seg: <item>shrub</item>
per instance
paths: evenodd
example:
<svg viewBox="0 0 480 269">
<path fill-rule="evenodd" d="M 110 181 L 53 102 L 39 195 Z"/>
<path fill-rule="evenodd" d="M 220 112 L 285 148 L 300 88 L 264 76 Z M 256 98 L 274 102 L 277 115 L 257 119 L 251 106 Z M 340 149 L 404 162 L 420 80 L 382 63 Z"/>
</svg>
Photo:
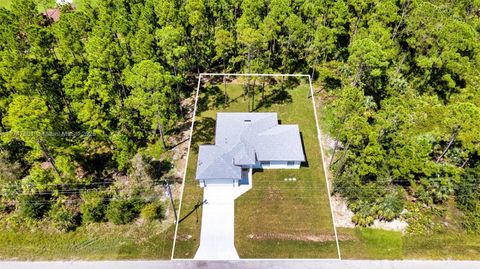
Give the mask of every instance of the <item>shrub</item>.
<svg viewBox="0 0 480 269">
<path fill-rule="evenodd" d="M 106 202 L 106 196 L 99 192 L 86 192 L 81 194 L 82 202 L 80 207 L 80 211 L 82 215 L 83 222 L 87 223 L 96 222 L 100 222 L 105 220 Z"/>
<path fill-rule="evenodd" d="M 126 224 L 131 222 L 138 217 L 142 203 L 137 199 L 115 199 L 117 200 L 112 200 L 109 204 L 107 208 L 106 215 L 109 221 L 117 225 L 122 224 Z"/>
<path fill-rule="evenodd" d="M 141 217 L 146 220 L 150 221 L 158 219 L 159 220 L 164 219 L 164 208 L 161 203 L 157 202 L 152 202 L 147 204 L 142 208 L 141 213 Z"/>
<path fill-rule="evenodd" d="M 19 212 L 21 216 L 33 219 L 38 219 L 42 218 L 49 208 L 49 200 L 43 196 L 39 195 L 28 194 L 30 195 L 21 195 L 19 199 Z"/>
<path fill-rule="evenodd" d="M 466 212 L 464 217 L 463 220 L 463 226 L 466 228 L 467 232 L 475 234 L 480 234 L 480 210 L 476 210 L 474 211 L 470 211 Z"/>
<path fill-rule="evenodd" d="M 68 207 L 61 202 L 57 202 L 51 209 L 49 212 L 49 216 L 53 223 L 55 228 L 61 231 L 70 231 L 76 228 L 79 224 L 79 216 L 77 212 L 72 208 Z"/>
<path fill-rule="evenodd" d="M 391 221 L 392 220 L 400 215 L 404 208 L 404 193 L 402 189 L 398 187 L 397 191 L 388 193 L 385 196 L 379 206 L 379 210 L 377 212 L 379 219 L 383 219 L 387 221 Z"/>
</svg>

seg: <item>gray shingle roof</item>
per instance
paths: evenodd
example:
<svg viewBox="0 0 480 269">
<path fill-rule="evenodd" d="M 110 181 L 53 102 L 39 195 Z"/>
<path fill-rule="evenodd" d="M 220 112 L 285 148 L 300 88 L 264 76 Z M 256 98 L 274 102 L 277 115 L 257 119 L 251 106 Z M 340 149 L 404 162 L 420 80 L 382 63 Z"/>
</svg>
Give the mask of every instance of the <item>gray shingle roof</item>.
<svg viewBox="0 0 480 269">
<path fill-rule="evenodd" d="M 298 125 L 278 125 L 277 113 L 221 113 L 217 113 L 215 140 L 215 145 L 200 145 L 199 150 L 196 177 L 198 179 L 241 179 L 241 165 L 253 165 L 258 161 L 305 161 Z"/>
</svg>

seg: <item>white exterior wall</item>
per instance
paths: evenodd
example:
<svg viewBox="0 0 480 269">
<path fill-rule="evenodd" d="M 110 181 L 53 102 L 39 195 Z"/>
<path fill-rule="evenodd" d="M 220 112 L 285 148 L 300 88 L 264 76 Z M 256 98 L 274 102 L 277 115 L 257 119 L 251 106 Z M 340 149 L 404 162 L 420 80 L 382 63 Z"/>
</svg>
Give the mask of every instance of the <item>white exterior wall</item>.
<svg viewBox="0 0 480 269">
<path fill-rule="evenodd" d="M 199 180 L 200 184 L 200 187 L 204 187 L 206 186 L 211 187 L 215 187 L 215 186 L 219 187 L 226 186 L 238 186 L 238 180 L 226 179 L 212 179 L 208 180 Z"/>
<path fill-rule="evenodd" d="M 264 165 L 259 162 L 257 162 L 257 164 L 252 168 L 271 169 L 299 169 L 301 164 L 301 162 L 299 161 L 294 162 L 294 165 L 290 166 L 287 165 L 288 162 L 286 161 L 270 161 L 270 164 L 268 165 Z"/>
<path fill-rule="evenodd" d="M 255 169 L 300 169 L 301 161 L 295 161 L 293 165 L 289 166 L 287 161 L 270 161 L 270 165 L 262 165 L 259 161 L 253 166 L 251 168 Z M 239 186 L 239 181 L 230 179 L 211 179 L 209 180 L 199 180 L 200 187 L 216 187 L 235 186 L 235 187 Z M 251 181 L 252 175 L 251 176 L 252 170 L 249 170 L 249 181 Z M 241 166 L 244 168 L 249 168 L 249 166 Z"/>
</svg>

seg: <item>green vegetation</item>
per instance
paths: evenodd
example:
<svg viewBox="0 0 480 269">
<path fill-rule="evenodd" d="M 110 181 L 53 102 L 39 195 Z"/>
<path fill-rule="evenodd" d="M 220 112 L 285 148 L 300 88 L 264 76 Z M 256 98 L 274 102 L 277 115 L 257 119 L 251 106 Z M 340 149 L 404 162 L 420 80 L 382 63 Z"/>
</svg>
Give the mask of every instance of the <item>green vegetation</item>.
<svg viewBox="0 0 480 269">
<path fill-rule="evenodd" d="M 341 250 L 342 259 L 403 259 L 403 244 L 404 240 L 401 233 L 376 229 L 364 228 L 357 228 L 353 229 L 343 228 L 338 228 L 337 231 L 339 234 L 339 242 Z"/>
<path fill-rule="evenodd" d="M 110 202 L 107 209 L 106 214 L 108 220 L 115 224 L 125 224 L 130 223 L 136 218 L 137 218 L 140 212 L 141 202 L 135 199 L 135 200 L 114 200 Z"/>
<path fill-rule="evenodd" d="M 0 7 L 7 8 L 9 8 L 11 4 L 11 1 L 9 0 L 4 0 L 0 1 Z"/>
<path fill-rule="evenodd" d="M 350 37 L 347 56 L 342 61 L 341 72 L 329 72 L 319 75 L 324 78 L 320 85 L 326 90 L 323 120 L 330 135 L 335 141 L 330 158 L 333 176 L 334 191 L 347 199 L 350 208 L 355 214 L 352 221 L 361 226 L 369 226 L 376 220 L 388 220 L 402 216 L 410 225 L 408 232 L 414 234 L 433 234 L 448 229 L 449 222 L 438 221 L 456 209 L 449 206 L 448 201 L 456 199 L 458 208 L 464 211 L 456 216 L 463 219 L 463 230 L 478 234 L 480 199 L 476 194 L 480 186 L 474 178 L 480 178 L 479 169 L 480 130 L 478 123 L 480 116 L 480 101 L 478 91 L 479 50 L 478 17 L 471 14 L 469 10 L 478 3 L 467 6 L 457 3 L 421 1 L 403 1 L 399 7 L 395 1 L 384 1 L 377 4 L 367 13 L 360 9 L 359 21 Z"/>
<path fill-rule="evenodd" d="M 37 1 L 33 1 L 36 3 L 38 11 L 40 12 L 44 12 L 46 8 L 52 8 L 56 6 L 56 1 L 54 0 L 35 0 Z M 13 1 L 11 0 L 1 0 L 0 3 L 0 8 L 5 8 L 9 9 L 10 8 Z M 84 2 L 80 0 L 77 1 L 75 1 L 75 3 L 80 2 Z"/>
<path fill-rule="evenodd" d="M 48 223 L 41 223 L 36 226 L 26 230 L 25 223 L 19 224 L 19 229 L 12 229 L 12 223 L 7 227 L 3 221 L 0 231 L 0 260 L 64 260 L 68 259 L 79 260 L 126 259 L 169 259 L 171 252 L 174 227 L 164 230 L 165 226 L 159 222 L 135 223 L 117 226 L 106 223 L 96 223 L 80 227 L 74 232 L 60 232 L 46 228 Z"/>
<path fill-rule="evenodd" d="M 338 257 L 321 159 L 311 98 L 308 98 L 310 90 L 308 85 L 296 86 L 297 79 L 285 80 L 287 86 L 283 89 L 281 77 L 276 81 L 270 77 L 263 91 L 262 78 L 252 78 L 253 84 L 249 91 L 253 98 L 243 99 L 244 89 L 241 84 L 227 84 L 226 88 L 228 105 L 224 105 L 225 98 L 223 85 L 208 85 L 200 90 L 199 101 L 187 171 L 181 216 L 182 221 L 179 226 L 175 254 L 177 258 L 193 257 L 198 247 L 201 219 L 201 207 L 196 206 L 202 202 L 202 191 L 194 177 L 195 173 L 198 147 L 199 145 L 213 142 L 216 112 L 233 111 L 246 111 L 249 103 L 255 112 L 276 111 L 282 124 L 299 124 L 306 152 L 307 165 L 298 170 L 273 170 L 255 171 L 253 175 L 253 188 L 235 201 L 235 244 L 240 257 L 247 258 L 334 258 Z M 285 177 L 297 177 L 297 182 L 284 182 Z"/>
<path fill-rule="evenodd" d="M 340 244 L 343 259 L 432 259 L 445 260 L 449 259 L 468 260 L 477 259 L 480 254 L 480 236 L 468 234 L 457 231 L 452 231 L 433 234 L 435 235 L 403 235 L 399 232 L 381 230 L 377 229 L 363 228 L 357 228 L 353 229 L 345 228 L 339 228 Z"/>
<path fill-rule="evenodd" d="M 140 56 L 136 52 L 125 53 L 125 37 L 113 28 L 120 24 L 112 22 L 118 14 L 109 18 L 112 6 L 105 2 L 97 11 L 96 1 L 80 1 L 81 7 L 74 9 L 67 5 L 61 8 L 61 19 L 57 23 L 40 15 L 45 9 L 55 6 L 55 1 L 12 0 L 1 4 L 9 9 L 0 8 L 0 217 L 7 228 L 11 219 L 21 219 L 27 227 L 9 233 L 10 242 L 15 234 L 19 237 L 37 236 L 43 240 L 49 236 L 57 236 L 49 230 L 37 230 L 28 235 L 28 228 L 42 223 L 66 237 L 83 237 L 87 225 L 127 225 L 141 220 L 157 223 L 169 218 L 168 226 L 173 226 L 171 218 L 162 207 L 168 197 L 164 190 L 165 181 L 173 184 L 177 179 L 170 161 L 173 154 L 170 143 L 176 143 L 175 133 L 182 122 L 177 119 L 183 108 L 179 106 L 180 89 L 186 86 L 179 76 L 171 75 L 158 61 L 154 61 L 149 53 Z M 51 249 L 51 253 L 59 253 L 68 247 L 67 242 L 59 244 L 59 249 Z M 145 8 L 142 19 L 136 17 L 135 21 L 149 21 Z M 32 246 L 41 249 L 45 243 L 32 241 Z M 161 240 L 158 247 L 164 247 L 168 240 Z M 140 214 L 146 204 L 155 204 L 149 208 Z M 35 257 L 39 259 L 48 258 L 47 254 Z M 132 225 L 131 230 L 144 228 Z M 65 257 L 75 255 L 66 251 Z M 164 232 L 169 227 L 164 227 L 158 232 Z M 142 239 L 124 237 L 135 241 Z M 11 258 L 5 252 L 3 258 Z M 140 12 L 140 6 L 136 5 L 136 10 Z M 142 247 L 132 243 L 132 247 Z M 135 13 L 133 8 L 127 12 Z M 19 254 L 19 258 L 27 257 Z"/>
<path fill-rule="evenodd" d="M 52 221 L 60 231 L 82 229 L 87 222 L 107 220 L 103 215 L 112 199 L 140 200 L 143 205 L 164 196 L 163 181 L 178 182 L 178 174 L 171 170 L 172 151 L 187 119 L 196 74 L 205 71 L 280 73 L 312 73 L 317 93 L 322 94 L 322 121 L 329 136 L 335 141 L 330 156 L 334 191 L 346 199 L 355 216 L 353 220 L 360 226 L 370 226 L 376 219 L 389 220 L 400 217 L 410 223 L 408 234 L 429 234 L 433 236 L 448 229 L 443 220 L 454 214 L 461 221 L 454 233 L 480 234 L 480 173 L 479 86 L 480 82 L 479 1 L 415 0 L 309 0 L 299 1 L 277 0 L 214 1 L 196 0 L 131 0 L 77 1 L 78 9 L 63 7 L 58 23 L 43 17 L 38 13 L 53 5 L 53 1 L 7 0 L 0 3 L 0 210 L 3 217 L 23 217 L 32 222 Z M 84 191 L 95 191 L 105 194 L 105 208 L 86 209 Z M 261 79 L 247 78 L 247 96 L 255 86 L 263 84 Z M 191 191 L 195 197 L 190 209 L 201 199 L 200 191 Z M 141 207 L 129 206 L 134 217 L 140 215 Z M 118 216 L 123 224 L 133 219 Z M 229 101 L 220 97 L 219 104 Z M 247 109 L 256 105 L 247 102 Z"/>
</svg>

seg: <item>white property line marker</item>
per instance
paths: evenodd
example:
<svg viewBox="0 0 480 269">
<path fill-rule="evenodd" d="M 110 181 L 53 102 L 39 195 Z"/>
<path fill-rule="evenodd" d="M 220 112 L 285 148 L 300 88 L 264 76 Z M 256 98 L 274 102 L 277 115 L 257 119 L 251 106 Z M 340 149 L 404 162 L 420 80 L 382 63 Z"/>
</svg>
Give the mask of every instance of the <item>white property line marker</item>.
<svg viewBox="0 0 480 269">
<path fill-rule="evenodd" d="M 333 225 L 337 248 L 338 254 L 339 259 L 341 260 L 341 256 L 338 238 L 337 231 L 335 224 L 335 219 L 332 206 L 331 197 L 330 186 L 329 188 L 328 178 L 327 167 L 325 163 L 324 156 L 324 152 L 322 142 L 322 138 L 320 129 L 318 121 L 318 117 L 316 109 L 316 107 L 312 82 L 310 75 L 308 75 L 310 87 L 311 96 L 314 109 L 315 118 L 318 137 L 319 143 L 320 144 L 321 156 L 324 170 L 326 185 L 327 188 L 330 207 Z"/>
<path fill-rule="evenodd" d="M 191 145 L 193 135 L 193 131 L 196 113 L 197 108 L 197 104 L 199 93 L 200 86 L 201 82 L 202 74 L 199 74 L 198 82 L 195 97 L 193 113 L 192 118 L 192 123 L 190 129 L 190 134 L 187 153 L 186 158 L 183 179 L 181 193 L 179 208 L 178 213 L 173 241 L 172 251 L 171 256 L 171 260 L 175 259 L 174 258 L 174 254 L 176 243 L 177 233 L 178 231 L 179 219 L 181 215 L 181 211 L 184 191 L 187 171 L 189 156 Z"/>
<path fill-rule="evenodd" d="M 180 218 L 186 177 L 189 155 L 193 133 L 195 119 L 197 108 L 197 104 L 202 76 L 261 76 L 268 77 L 266 76 L 277 77 L 308 77 L 312 102 L 313 106 L 317 132 L 319 141 L 323 167 L 324 168 L 325 178 L 328 194 L 330 208 L 335 236 L 338 255 L 337 259 L 328 258 L 310 259 L 240 259 L 243 260 L 259 261 L 264 260 L 266 261 L 271 260 L 341 260 L 340 249 L 333 211 L 330 194 L 330 188 L 328 182 L 328 176 L 325 163 L 323 156 L 324 153 L 321 138 L 321 134 L 318 122 L 318 117 L 317 115 L 311 76 L 304 74 L 246 74 L 224 73 L 200 73 L 199 75 L 194 105 L 191 128 L 190 129 L 190 135 L 187 154 L 186 157 L 186 161 L 183 178 L 180 202 L 178 213 L 178 218 Z M 177 222 L 176 224 L 171 257 L 171 260 L 186 260 L 193 261 L 193 259 L 177 258 L 179 259 L 174 258 L 174 254 L 179 223 Z"/>
</svg>

